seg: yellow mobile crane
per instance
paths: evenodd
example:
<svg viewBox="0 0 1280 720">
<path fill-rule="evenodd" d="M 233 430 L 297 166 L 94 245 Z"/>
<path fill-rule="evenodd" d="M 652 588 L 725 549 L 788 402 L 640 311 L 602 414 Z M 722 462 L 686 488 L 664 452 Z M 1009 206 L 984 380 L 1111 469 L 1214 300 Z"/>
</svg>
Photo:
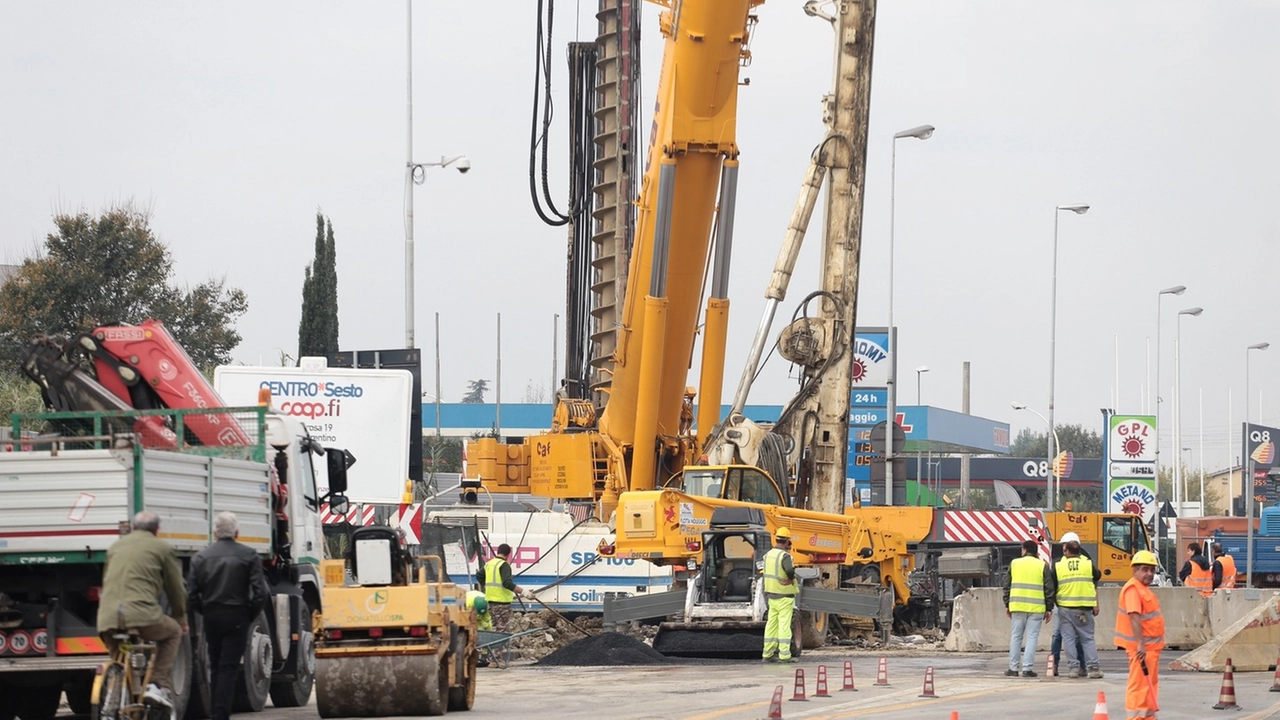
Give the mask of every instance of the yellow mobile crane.
<svg viewBox="0 0 1280 720">
<path fill-rule="evenodd" d="M 783 525 L 797 530 L 794 551 L 799 565 L 869 566 L 874 570 L 872 598 L 823 595 L 814 581 L 834 586 L 839 578 L 810 574 L 797 617 L 808 619 L 807 645 L 821 643 L 826 611 L 878 617 L 887 633 L 889 603 L 904 596 L 911 561 L 900 536 L 876 529 L 833 506 L 822 512 L 792 508 L 789 469 L 775 435 L 770 473 L 741 462 L 695 467 L 719 422 L 728 311 L 728 282 L 739 152 L 735 139 L 739 69 L 750 62 L 749 41 L 761 0 L 670 0 L 660 18 L 665 48 L 647 164 L 637 205 L 637 227 L 606 407 L 599 416 L 589 400 L 560 399 L 549 432 L 512 445 L 489 438 L 474 441 L 468 451 L 474 479 L 491 492 L 526 493 L 567 501 L 590 502 L 601 520 L 617 512 L 618 539 L 601 550 L 687 569 L 676 578 L 689 584 L 664 602 L 646 604 L 648 616 L 684 611 L 686 617 L 729 629 L 763 626 L 757 563 L 768 546 L 767 536 Z M 838 479 L 812 478 L 813 495 L 842 495 L 844 461 L 824 455 L 827 448 L 846 448 L 848 383 L 844 383 L 843 404 L 832 402 L 832 380 L 820 389 L 821 371 L 851 359 L 840 343 L 852 337 L 858 247 L 839 240 L 827 263 L 829 278 L 840 290 L 818 292 L 828 317 L 809 324 L 807 339 L 817 341 L 806 366 L 814 371 L 804 397 L 819 404 L 796 417 L 819 417 L 825 425 L 798 423 L 800 430 L 821 438 L 817 466 L 840 469 Z M 853 225 L 852 193 L 845 189 L 861 172 L 864 155 L 857 140 L 842 136 L 818 153 L 842 179 L 837 189 L 847 196 L 841 223 Z M 699 392 L 686 386 L 708 262 L 710 270 Z M 737 536 L 733 552 L 714 553 L 724 543 L 719 532 Z M 823 173 L 811 170 L 805 187 L 816 191 Z M 865 147 L 866 98 L 861 99 L 861 146 Z M 790 238 L 784 257 L 793 264 L 798 241 Z M 860 50 L 869 82 L 869 37 Z M 858 108 L 836 108 L 850 126 Z M 764 458 L 771 443 L 755 442 L 755 457 Z M 771 298 L 771 308 L 785 296 L 785 282 Z M 696 425 L 693 410 L 694 394 L 701 394 Z M 724 581 L 733 569 L 739 582 L 730 587 Z M 746 569 L 754 590 L 740 585 Z"/>
</svg>

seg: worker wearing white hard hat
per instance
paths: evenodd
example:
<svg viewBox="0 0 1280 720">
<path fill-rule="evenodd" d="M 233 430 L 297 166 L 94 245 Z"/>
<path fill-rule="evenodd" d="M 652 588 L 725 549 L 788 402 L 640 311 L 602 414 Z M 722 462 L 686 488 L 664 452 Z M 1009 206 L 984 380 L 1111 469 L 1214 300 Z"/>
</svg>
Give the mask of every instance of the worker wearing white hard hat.
<svg viewBox="0 0 1280 720">
<path fill-rule="evenodd" d="M 1076 532 L 1070 531 L 1063 534 L 1058 543 L 1065 549 L 1072 544 L 1078 549 L 1081 557 L 1089 561 L 1092 566 L 1095 587 L 1101 576 L 1100 571 L 1089 554 L 1081 545 L 1080 538 Z M 1055 613 L 1053 634 L 1050 653 L 1053 657 L 1056 671 L 1061 666 L 1063 640 L 1062 629 L 1062 612 Z M 1076 658 L 1084 658 L 1086 654 L 1086 649 L 1082 640 L 1078 639 L 1075 646 Z M 1086 663 L 1086 671 L 1093 668 Z"/>
<path fill-rule="evenodd" d="M 1101 576 L 1100 572 L 1083 552 L 1077 535 L 1071 531 L 1062 536 L 1063 556 L 1054 566 L 1056 585 L 1057 620 L 1055 638 L 1059 638 L 1058 647 L 1065 643 L 1069 678 L 1080 678 L 1087 672 L 1089 678 L 1102 679 L 1095 635 L 1095 618 L 1099 613 L 1096 586 Z"/>
</svg>

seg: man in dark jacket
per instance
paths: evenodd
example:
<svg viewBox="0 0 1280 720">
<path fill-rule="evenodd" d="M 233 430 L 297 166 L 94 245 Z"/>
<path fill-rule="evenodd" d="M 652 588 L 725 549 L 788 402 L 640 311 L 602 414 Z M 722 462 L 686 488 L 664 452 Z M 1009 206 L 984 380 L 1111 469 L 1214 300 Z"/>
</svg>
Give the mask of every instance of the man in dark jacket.
<svg viewBox="0 0 1280 720">
<path fill-rule="evenodd" d="M 181 567 L 171 545 L 156 536 L 161 521 L 155 513 L 142 510 L 133 517 L 130 532 L 114 542 L 107 550 L 103 584 L 96 625 L 109 651 L 114 654 L 118 642 L 113 637 L 115 629 L 136 629 L 144 640 L 156 643 L 157 649 L 152 672 L 152 682 L 145 691 L 144 701 L 172 709 L 172 672 L 184 632 L 188 632 L 187 611 L 187 594 L 183 587 Z M 157 599 L 162 595 L 168 598 L 169 610 L 167 616 Z"/>
<path fill-rule="evenodd" d="M 221 512 L 214 518 L 215 543 L 199 553 L 192 559 L 188 581 L 188 592 L 192 606 L 202 611 L 211 672 L 212 692 L 212 720 L 228 720 L 233 707 L 240 659 L 245 650 L 249 625 L 268 601 L 270 593 L 260 559 L 253 549 L 237 542 L 238 524 L 236 516 L 230 512 Z"/>
</svg>

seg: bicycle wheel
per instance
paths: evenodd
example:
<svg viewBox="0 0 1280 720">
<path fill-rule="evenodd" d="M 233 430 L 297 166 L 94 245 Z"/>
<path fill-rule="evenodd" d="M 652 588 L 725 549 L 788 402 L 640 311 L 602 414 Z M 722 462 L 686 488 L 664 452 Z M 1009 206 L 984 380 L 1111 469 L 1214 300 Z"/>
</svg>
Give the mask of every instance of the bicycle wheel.
<svg viewBox="0 0 1280 720">
<path fill-rule="evenodd" d="M 121 720 L 121 709 L 125 702 L 126 684 L 124 669 L 121 665 L 113 663 L 108 665 L 101 678 L 98 696 L 98 702 L 92 705 L 90 714 L 91 720 Z"/>
</svg>

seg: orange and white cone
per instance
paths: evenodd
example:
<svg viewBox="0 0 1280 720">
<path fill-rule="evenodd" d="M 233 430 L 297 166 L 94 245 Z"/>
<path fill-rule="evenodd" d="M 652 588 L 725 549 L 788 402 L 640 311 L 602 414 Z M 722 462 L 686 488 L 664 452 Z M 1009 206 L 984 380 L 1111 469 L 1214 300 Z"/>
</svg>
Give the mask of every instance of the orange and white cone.
<svg viewBox="0 0 1280 720">
<path fill-rule="evenodd" d="M 844 671 L 842 691 L 856 691 L 852 662 L 849 659 L 844 662 Z"/>
<path fill-rule="evenodd" d="M 783 685 L 777 685 L 770 703 L 769 713 L 766 720 L 782 720 L 782 698 L 784 690 Z"/>
<path fill-rule="evenodd" d="M 1228 658 L 1225 666 L 1220 694 L 1218 703 L 1211 707 L 1218 710 L 1227 709 L 1241 709 L 1237 703 L 1235 697 L 1232 660 Z"/>
<path fill-rule="evenodd" d="M 1273 684 L 1270 689 L 1270 692 L 1280 692 L 1280 658 L 1277 659 L 1275 674 L 1273 680 Z"/>
<path fill-rule="evenodd" d="M 804 670 L 798 667 L 795 672 L 795 682 L 793 696 L 789 701 L 809 701 L 806 696 Z"/>
<path fill-rule="evenodd" d="M 1051 652 L 1047 655 L 1046 672 L 1045 677 L 1051 679 L 1056 677 L 1056 666 L 1054 657 Z"/>
<path fill-rule="evenodd" d="M 1104 691 L 1099 691 L 1097 695 L 1097 702 L 1096 702 L 1093 716 L 1093 720 L 1109 720 L 1109 716 Z"/>
<path fill-rule="evenodd" d="M 874 684 L 876 686 L 889 686 L 889 684 L 887 673 L 887 658 L 883 656 L 879 660 L 877 672 L 877 678 Z"/>
<path fill-rule="evenodd" d="M 926 668 L 923 686 L 922 693 L 919 697 L 924 698 L 935 698 L 939 697 L 935 694 L 934 681 L 934 669 L 931 665 Z"/>
<path fill-rule="evenodd" d="M 823 698 L 828 698 L 833 697 L 828 693 L 827 674 L 825 665 L 819 665 L 818 667 L 815 693 L 814 697 Z"/>
<path fill-rule="evenodd" d="M 959 720 L 959 712 L 957 711 L 952 711 L 950 715 L 950 720 Z"/>
</svg>

